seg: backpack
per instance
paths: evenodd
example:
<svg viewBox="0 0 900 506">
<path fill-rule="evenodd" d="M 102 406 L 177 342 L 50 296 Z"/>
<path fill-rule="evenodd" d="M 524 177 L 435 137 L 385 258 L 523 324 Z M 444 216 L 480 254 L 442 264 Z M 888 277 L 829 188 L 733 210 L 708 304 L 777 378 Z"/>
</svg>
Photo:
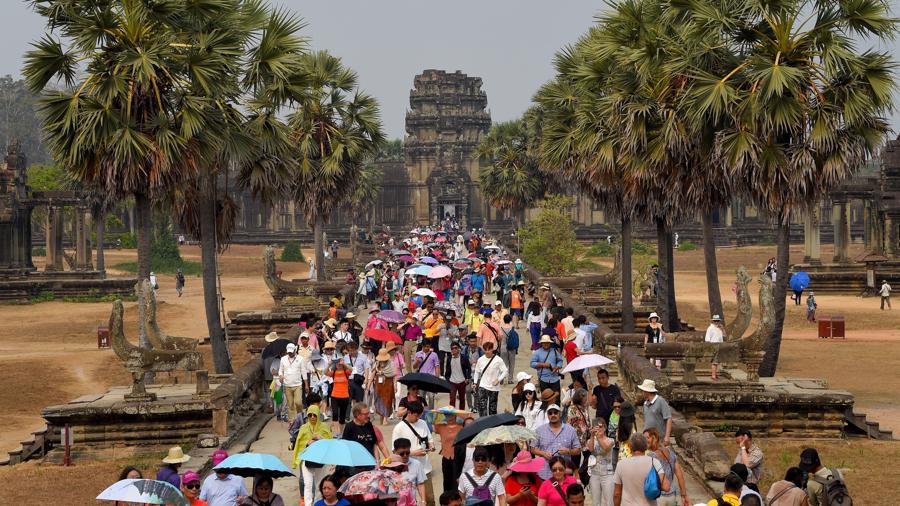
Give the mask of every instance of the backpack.
<svg viewBox="0 0 900 506">
<path fill-rule="evenodd" d="M 512 328 L 510 333 L 506 334 L 507 344 L 507 349 L 512 351 L 513 350 L 518 350 L 519 346 L 519 336 L 515 328 Z"/>
<path fill-rule="evenodd" d="M 644 482 L 644 494 L 647 499 L 651 500 L 655 500 L 661 496 L 661 488 L 658 474 L 652 460 L 650 470 Z"/>
<path fill-rule="evenodd" d="M 492 501 L 493 499 L 490 487 L 496 473 L 492 471 L 488 476 L 483 485 L 478 485 L 471 475 L 468 473 L 464 473 L 464 474 L 471 484 L 473 488 L 473 491 L 470 497 L 476 498 L 480 500 L 485 500 Z"/>
<path fill-rule="evenodd" d="M 825 501 L 823 506 L 852 506 L 853 502 L 846 485 L 841 475 L 832 469 L 828 468 L 829 476 L 825 478 L 813 475 L 813 480 L 822 485 Z"/>
</svg>

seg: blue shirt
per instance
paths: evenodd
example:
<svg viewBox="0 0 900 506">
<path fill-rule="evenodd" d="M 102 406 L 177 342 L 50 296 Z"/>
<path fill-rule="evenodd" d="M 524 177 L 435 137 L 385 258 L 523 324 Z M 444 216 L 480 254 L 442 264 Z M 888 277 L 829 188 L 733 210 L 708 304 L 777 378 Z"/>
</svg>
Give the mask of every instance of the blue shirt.
<svg viewBox="0 0 900 506">
<path fill-rule="evenodd" d="M 156 476 L 156 480 L 161 481 L 167 482 L 180 489 L 181 481 L 180 477 L 177 472 L 177 471 L 168 465 L 164 465 L 159 471 Z"/>
<path fill-rule="evenodd" d="M 200 499 L 205 500 L 211 506 L 235 506 L 237 496 L 248 496 L 249 494 L 244 484 L 243 478 L 235 475 L 229 475 L 224 479 L 220 479 L 216 473 L 212 473 L 204 479 L 201 489 Z"/>
<path fill-rule="evenodd" d="M 538 363 L 550 363 L 551 369 L 546 368 L 536 369 L 538 374 L 538 380 L 547 383 L 555 383 L 560 381 L 560 376 L 557 372 L 552 372 L 552 368 L 557 367 L 561 368 L 563 364 L 562 356 L 557 349 L 551 347 L 549 350 L 539 349 L 534 351 L 532 355 L 531 366 L 534 369 Z"/>
<path fill-rule="evenodd" d="M 476 290 L 480 292 L 484 291 L 485 280 L 485 276 L 481 274 L 472 275 L 471 282 L 473 290 Z"/>
<path fill-rule="evenodd" d="M 349 506 L 352 504 L 346 499 L 341 499 L 334 505 L 337 506 Z M 324 500 L 325 499 L 320 499 L 313 504 L 313 506 L 327 506 Z"/>
<path fill-rule="evenodd" d="M 566 423 L 562 423 L 559 433 L 554 433 L 549 423 L 536 427 L 535 432 L 537 436 L 537 440 L 534 444 L 535 447 L 552 455 L 556 456 L 561 448 L 571 449 L 582 447 L 576 431 L 572 426 Z M 537 474 L 544 480 L 550 479 L 552 474 L 548 465 L 549 459 L 545 459 L 544 466 Z M 567 458 L 572 458 L 568 455 L 562 455 Z"/>
</svg>

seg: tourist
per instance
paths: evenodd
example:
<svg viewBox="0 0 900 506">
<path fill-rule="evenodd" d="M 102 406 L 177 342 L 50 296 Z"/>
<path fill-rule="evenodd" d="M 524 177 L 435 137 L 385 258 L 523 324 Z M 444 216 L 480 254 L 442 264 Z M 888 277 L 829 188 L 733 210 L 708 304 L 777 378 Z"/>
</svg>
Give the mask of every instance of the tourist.
<svg viewBox="0 0 900 506">
<path fill-rule="evenodd" d="M 435 376 L 440 376 L 439 366 L 440 364 L 438 356 L 433 350 L 432 343 L 428 340 L 424 340 L 422 344 L 422 350 L 415 354 L 414 369 L 418 372 L 424 374 L 429 374 Z M 425 397 L 429 408 L 434 408 L 434 398 L 435 396 L 433 392 L 427 392 Z"/>
<path fill-rule="evenodd" d="M 613 413 L 616 400 L 622 395 L 618 385 L 609 383 L 609 374 L 608 370 L 602 368 L 597 371 L 598 384 L 593 389 L 591 400 L 591 406 L 596 409 L 595 416 L 604 420 L 605 425 L 609 425 L 610 418 Z"/>
<path fill-rule="evenodd" d="M 825 484 L 836 479 L 845 484 L 842 474 L 837 468 L 828 468 L 822 465 L 819 455 L 816 449 L 812 448 L 806 448 L 801 453 L 798 467 L 804 472 L 809 474 L 806 487 L 808 498 L 809 506 L 829 506 L 831 503 L 827 500 Z"/>
<path fill-rule="evenodd" d="M 648 318 L 648 324 L 644 330 L 645 335 L 644 340 L 644 346 L 645 350 L 649 343 L 657 344 L 666 342 L 666 334 L 661 323 L 660 323 L 658 314 L 654 312 L 651 312 Z M 651 359 L 650 361 L 659 369 L 665 368 L 665 361 Z"/>
<path fill-rule="evenodd" d="M 511 289 L 509 293 L 509 312 L 512 318 L 512 325 L 517 328 L 519 322 L 523 320 L 524 312 L 524 296 L 521 291 L 521 287 L 525 284 L 521 281 L 517 281 L 515 288 Z"/>
<path fill-rule="evenodd" d="M 516 375 L 515 383 L 511 391 L 511 397 L 512 407 L 514 411 L 519 409 L 520 404 L 525 400 L 524 389 L 525 385 L 530 382 L 532 376 L 524 371 L 519 371 Z"/>
<path fill-rule="evenodd" d="M 437 349 L 439 360 L 439 375 L 445 378 L 449 376 L 448 361 L 451 354 L 451 347 L 453 342 L 458 336 L 458 328 L 448 317 L 444 312 L 439 312 L 438 316 L 439 322 L 437 329 L 438 333 L 437 338 Z"/>
<path fill-rule="evenodd" d="M 571 364 L 578 356 L 582 354 L 576 342 L 577 335 L 574 329 L 566 336 L 563 346 L 563 351 L 567 364 Z M 584 370 L 574 370 L 569 373 L 574 383 L 576 380 L 586 386 L 586 383 L 584 379 Z"/>
<path fill-rule="evenodd" d="M 461 410 L 465 410 L 466 406 L 466 387 L 471 378 L 471 365 L 468 359 L 462 356 L 459 343 L 455 342 L 451 344 L 451 354 L 448 360 L 447 371 L 448 376 L 447 379 L 451 386 L 449 397 L 449 401 L 450 405 Z"/>
<path fill-rule="evenodd" d="M 556 404 L 550 404 L 546 411 L 549 422 L 536 428 L 537 439 L 532 448 L 532 453 L 548 460 L 557 456 L 564 456 L 570 458 L 581 453 L 580 441 L 574 428 L 570 425 L 563 423 L 561 419 L 561 407 Z M 547 480 L 551 477 L 551 468 L 546 464 L 539 473 L 540 478 Z"/>
<path fill-rule="evenodd" d="M 473 332 L 467 336 L 467 345 L 461 353 L 463 359 L 468 361 L 470 371 L 473 371 L 479 359 L 483 356 L 484 352 L 477 344 L 477 335 Z M 466 394 L 466 405 L 475 408 L 475 390 L 474 385 L 470 380 L 467 385 Z"/>
<path fill-rule="evenodd" d="M 281 357 L 278 372 L 278 376 L 281 382 L 284 386 L 284 401 L 288 409 L 288 420 L 293 420 L 296 416 L 297 412 L 301 409 L 302 397 L 304 393 L 304 379 L 309 374 L 307 368 L 307 362 L 301 357 L 297 356 L 297 345 L 293 343 L 289 343 L 286 348 L 287 352 L 285 356 Z M 309 390 L 308 384 L 306 387 L 306 394 Z"/>
<path fill-rule="evenodd" d="M 416 384 L 412 384 L 407 387 L 407 394 L 400 399 L 398 408 L 396 412 L 397 417 L 401 419 L 405 418 L 409 405 L 414 402 L 420 402 L 423 406 L 426 405 L 425 398 L 419 395 L 419 386 Z"/>
<path fill-rule="evenodd" d="M 345 365 L 349 366 L 351 373 L 349 387 L 350 397 L 353 402 L 363 402 L 365 392 L 363 386 L 365 382 L 366 371 L 369 366 L 369 362 L 367 356 L 359 353 L 359 344 L 355 341 L 351 340 L 346 345 L 347 352 L 343 358 Z"/>
<path fill-rule="evenodd" d="M 615 441 L 607 435 L 607 429 L 604 420 L 599 417 L 595 420 L 585 447 L 588 453 L 594 457 L 594 464 L 590 469 L 590 478 L 589 483 L 592 493 L 592 506 L 601 506 L 601 500 L 605 506 L 613 506 L 614 482 L 613 478 L 614 468 L 614 453 Z"/>
<path fill-rule="evenodd" d="M 507 496 L 507 505 L 512 506 L 536 506 L 538 502 L 538 494 L 542 481 L 537 473 L 545 465 L 545 459 L 538 457 L 534 458 L 528 450 L 518 452 L 508 467 L 509 474 L 504 483 Z"/>
<path fill-rule="evenodd" d="M 321 499 L 315 502 L 312 506 L 350 506 L 351 503 L 346 499 L 341 497 L 338 491 L 340 484 L 336 478 L 332 475 L 327 475 L 321 481 L 318 487 Z"/>
<path fill-rule="evenodd" d="M 539 387 L 543 390 L 549 388 L 559 393 L 561 390 L 559 372 L 563 366 L 562 356 L 556 348 L 552 348 L 553 343 L 552 338 L 548 335 L 543 335 L 540 340 L 540 344 L 541 348 L 533 352 L 531 362 L 531 367 L 537 370 L 537 374 L 539 382 Z"/>
<path fill-rule="evenodd" d="M 478 445 L 473 452 L 474 469 L 470 472 L 464 472 L 458 483 L 458 489 L 466 498 L 473 498 L 484 501 L 489 500 L 501 506 L 506 506 L 506 493 L 502 478 L 497 472 L 489 470 L 489 454 L 487 448 Z"/>
<path fill-rule="evenodd" d="M 731 466 L 730 472 L 738 476 L 741 480 L 743 485 L 739 497 L 742 501 L 748 495 L 752 495 L 757 497 L 760 503 L 762 502 L 762 497 L 757 489 L 756 485 L 748 486 L 747 480 L 750 475 L 748 468 L 744 464 L 736 463 Z"/>
<path fill-rule="evenodd" d="M 167 455 L 162 461 L 163 465 L 158 472 L 155 480 L 168 482 L 177 488 L 181 486 L 181 480 L 178 473 L 180 466 L 190 460 L 190 456 L 184 454 L 181 446 L 177 446 L 169 448 Z"/>
<path fill-rule="evenodd" d="M 320 408 L 316 405 L 311 405 L 306 409 L 307 421 L 299 428 L 294 446 L 292 462 L 292 468 L 301 468 L 303 488 L 303 497 L 306 504 L 313 504 L 316 486 L 324 475 L 325 470 L 322 464 L 310 462 L 300 462 L 299 455 L 313 442 L 322 439 L 332 439 L 333 435 L 324 421 L 320 421 Z"/>
<path fill-rule="evenodd" d="M 154 290 L 154 294 L 155 296 L 156 292 L 159 288 L 157 276 L 155 273 L 151 271 L 149 275 L 149 280 L 151 288 Z"/>
<path fill-rule="evenodd" d="M 306 361 L 307 369 L 307 373 L 312 373 L 309 370 L 309 364 L 312 354 L 317 348 L 311 344 L 310 333 L 304 330 L 300 335 L 299 338 L 300 343 L 297 349 L 297 355 Z"/>
<path fill-rule="evenodd" d="M 578 436 L 582 453 L 573 456 L 571 460 L 575 463 L 576 467 L 580 467 L 583 458 L 588 459 L 588 452 L 586 446 L 588 440 L 590 436 L 590 421 L 587 406 L 587 398 L 588 394 L 586 390 L 582 388 L 578 388 L 572 395 L 570 404 L 565 409 L 565 421 L 575 429 Z"/>
<path fill-rule="evenodd" d="M 375 364 L 373 369 L 374 381 L 374 389 L 375 393 L 374 404 L 375 411 L 380 415 L 382 425 L 385 425 L 385 420 L 393 414 L 394 408 L 396 371 L 390 353 L 387 347 L 380 349 L 375 359 Z"/>
<path fill-rule="evenodd" d="M 120 471 L 119 479 L 120 481 L 126 479 L 142 479 L 143 476 L 140 470 L 133 466 L 127 466 Z"/>
<path fill-rule="evenodd" d="M 311 354 L 309 362 L 309 382 L 310 384 L 308 396 L 316 395 L 319 399 L 319 407 L 322 412 L 322 420 L 328 419 L 324 414 L 327 407 L 326 399 L 328 399 L 331 387 L 332 379 L 326 373 L 329 367 L 331 360 L 326 355 L 315 349 Z M 323 350 L 325 352 L 329 352 L 333 350 L 333 343 L 327 342 Z M 310 406 L 309 401 L 305 405 Z"/>
<path fill-rule="evenodd" d="M 411 441 L 406 438 L 398 438 L 393 443 L 393 447 L 394 455 L 391 456 L 389 461 L 381 466 L 401 473 L 402 477 L 408 481 L 416 491 L 416 495 L 425 504 L 428 493 L 426 489 L 427 477 L 421 462 L 417 459 L 411 458 Z M 413 496 L 414 504 L 418 504 Z"/>
<path fill-rule="evenodd" d="M 509 371 L 514 371 L 516 363 L 516 356 L 518 352 L 519 344 L 519 335 L 512 322 L 512 316 L 508 314 L 503 317 L 503 322 L 500 327 L 502 334 L 501 338 L 502 342 L 499 352 L 501 357 L 505 362 Z M 508 375 L 508 383 L 513 385 L 512 375 Z"/>
<path fill-rule="evenodd" d="M 752 435 L 750 431 L 742 428 L 736 431 L 735 438 L 739 448 L 733 463 L 739 463 L 745 465 L 751 474 L 746 481 L 752 488 L 758 492 L 758 484 L 761 478 L 763 470 L 764 456 L 762 450 L 752 441 Z"/>
<path fill-rule="evenodd" d="M 273 480 L 270 476 L 258 474 L 254 479 L 253 484 L 253 493 L 238 504 L 241 506 L 285 506 L 283 498 L 278 494 L 273 492 Z"/>
<path fill-rule="evenodd" d="M 211 456 L 211 461 L 214 473 L 209 475 L 204 479 L 200 494 L 200 499 L 204 500 L 211 506 L 233 506 L 240 503 L 245 498 L 249 495 L 242 477 L 225 472 L 216 470 L 215 467 L 228 458 L 228 453 L 224 450 L 219 449 L 213 452 Z"/>
<path fill-rule="evenodd" d="M 477 410 L 480 416 L 488 416 L 496 414 L 500 388 L 509 372 L 505 363 L 495 355 L 495 342 L 487 341 L 483 344 L 485 354 L 477 361 L 472 380 L 475 385 Z"/>
<path fill-rule="evenodd" d="M 183 291 L 185 284 L 185 277 L 181 268 L 178 268 L 175 275 L 175 288 L 179 298 L 182 296 Z"/>
<path fill-rule="evenodd" d="M 401 438 L 407 439 L 411 442 L 410 451 L 410 456 L 421 464 L 427 478 L 425 483 L 426 503 L 430 505 L 434 504 L 433 490 L 430 482 L 432 469 L 432 465 L 428 453 L 434 450 L 432 433 L 427 423 L 421 417 L 424 412 L 424 407 L 421 402 L 415 401 L 408 404 L 406 417 L 393 428 L 392 437 L 394 442 Z"/>
<path fill-rule="evenodd" d="M 443 490 L 450 490 L 455 488 L 457 479 L 456 471 L 457 467 L 455 447 L 453 443 L 457 435 L 464 426 L 458 422 L 457 414 L 446 414 L 442 422 L 436 421 L 433 425 L 434 429 L 434 433 L 440 436 L 441 444 L 440 454 L 442 459 L 442 464 Z"/>
<path fill-rule="evenodd" d="M 523 388 L 524 400 L 518 406 L 515 411 L 516 416 L 522 416 L 525 421 L 525 426 L 530 429 L 536 429 L 535 420 L 538 415 L 543 413 L 541 408 L 542 402 L 537 397 L 536 386 L 532 383 L 526 383 Z"/>
<path fill-rule="evenodd" d="M 548 470 L 538 492 L 538 506 L 567 506 L 566 490 L 571 486 L 577 483 L 576 478 L 566 474 L 566 459 L 558 455 L 549 459 L 549 464 L 544 468 Z"/>
<path fill-rule="evenodd" d="M 644 455 L 648 448 L 648 441 L 642 434 L 634 433 L 629 440 L 632 456 L 617 463 L 613 478 L 614 484 L 613 500 L 615 505 L 645 505 L 650 506 L 655 505 L 656 501 L 647 499 L 644 493 L 644 485 L 648 475 L 648 470 L 655 470 L 658 476 L 660 491 L 665 492 L 669 491 L 671 486 L 667 479 L 660 461 L 653 457 Z"/>
<path fill-rule="evenodd" d="M 440 506 L 463 506 L 463 498 L 458 490 L 447 490 L 442 493 L 439 499 Z"/>
<path fill-rule="evenodd" d="M 345 426 L 340 439 L 358 442 L 374 457 L 376 461 L 380 460 L 379 455 L 376 451 L 376 448 L 384 458 L 387 458 L 390 454 L 382 439 L 370 420 L 371 413 L 368 407 L 364 403 L 358 402 L 353 404 L 351 411 L 352 419 Z M 375 466 L 363 466 L 353 468 L 354 473 L 372 470 Z"/>
<path fill-rule="evenodd" d="M 331 337 L 332 341 L 339 347 L 354 342 L 354 338 L 350 331 L 350 321 L 343 317 L 338 324 L 338 328 Z M 327 321 L 334 323 L 335 319 L 331 318 Z"/>
<path fill-rule="evenodd" d="M 660 434 L 656 428 L 648 428 L 642 433 L 648 442 L 648 455 L 657 458 L 662 465 L 666 478 L 670 484 L 677 483 L 677 491 L 675 487 L 670 487 L 670 490 L 663 492 L 657 500 L 657 506 L 690 506 L 690 501 L 688 497 L 682 467 L 678 461 L 675 451 L 670 447 L 665 447 L 660 445 Z M 677 502 L 676 493 L 680 492 L 681 497 L 681 503 Z"/>
<path fill-rule="evenodd" d="M 805 477 L 805 473 L 798 467 L 792 467 L 787 470 L 783 480 L 778 481 L 772 484 L 767 494 L 766 500 L 766 504 L 770 506 L 808 506 L 809 503 L 807 494 L 803 489 L 803 484 Z"/>
<path fill-rule="evenodd" d="M 544 318 L 543 308 L 536 295 L 526 310 L 527 316 L 527 324 L 532 340 L 532 351 L 537 350 L 540 346 L 539 342 L 541 335 L 541 330 Z"/>
<path fill-rule="evenodd" d="M 707 504 L 707 506 L 741 506 L 741 501 L 739 497 L 743 484 L 738 476 L 731 472 L 726 478 L 724 484 L 724 489 L 723 494 L 711 500 Z"/>
<path fill-rule="evenodd" d="M 636 433 L 636 425 L 635 410 L 632 404 L 626 401 L 620 401 L 618 422 L 615 429 L 616 449 L 614 455 L 616 464 L 621 461 L 632 456 L 632 451 L 630 442 L 632 435 Z"/>
<path fill-rule="evenodd" d="M 180 489 L 185 498 L 190 506 L 209 506 L 207 502 L 200 498 L 201 489 L 202 487 L 200 475 L 194 471 L 189 470 L 184 473 L 181 478 L 182 484 Z"/>
<path fill-rule="evenodd" d="M 395 296 L 391 302 L 391 306 L 394 311 L 401 312 L 407 305 L 406 301 L 403 300 L 401 291 L 398 290 L 394 295 Z"/>
<path fill-rule="evenodd" d="M 403 339 L 403 352 L 404 362 L 409 368 L 408 372 L 413 372 L 415 369 L 413 359 L 416 352 L 417 343 L 423 334 L 420 326 L 416 324 L 411 314 L 407 314 L 405 322 L 399 326 L 398 330 L 402 331 Z"/>
<path fill-rule="evenodd" d="M 333 431 L 338 434 L 342 432 L 347 419 L 350 403 L 349 385 L 352 368 L 346 363 L 339 358 L 334 360 L 326 371 L 326 375 L 333 380 L 330 397 Z"/>
<path fill-rule="evenodd" d="M 817 307 L 817 305 L 814 292 L 811 291 L 807 297 L 806 310 L 806 318 L 808 322 L 813 323 L 816 321 L 815 315 Z"/>
<path fill-rule="evenodd" d="M 566 490 L 566 506 L 584 506 L 586 501 L 584 488 L 580 483 L 576 483 L 569 486 Z"/>
<path fill-rule="evenodd" d="M 643 412 L 644 416 L 644 429 L 655 427 L 663 437 L 662 442 L 663 446 L 669 446 L 672 427 L 672 416 L 671 409 L 667 401 L 658 394 L 654 380 L 646 379 L 637 388 L 643 392 L 644 404 Z"/>
<path fill-rule="evenodd" d="M 707 328 L 704 341 L 710 343 L 723 343 L 725 330 L 721 317 L 718 315 L 713 315 L 710 324 Z M 714 381 L 718 379 L 718 368 L 719 364 L 715 355 L 711 367 L 711 377 Z"/>
<path fill-rule="evenodd" d="M 886 279 L 882 279 L 882 284 L 879 290 L 880 300 L 880 309 L 883 310 L 885 309 L 886 304 L 890 311 L 892 308 L 890 299 L 890 295 L 892 290 Z"/>
</svg>

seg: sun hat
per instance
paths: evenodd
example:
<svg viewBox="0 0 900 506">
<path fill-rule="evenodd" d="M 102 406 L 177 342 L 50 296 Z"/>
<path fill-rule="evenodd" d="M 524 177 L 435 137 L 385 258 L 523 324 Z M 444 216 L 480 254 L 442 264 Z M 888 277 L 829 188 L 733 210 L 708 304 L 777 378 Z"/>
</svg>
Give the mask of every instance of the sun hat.
<svg viewBox="0 0 900 506">
<path fill-rule="evenodd" d="M 184 485 L 189 483 L 202 481 L 200 476 L 196 471 L 190 470 L 185 472 L 182 476 L 181 480 Z"/>
<path fill-rule="evenodd" d="M 554 410 L 558 411 L 556 412 L 561 412 L 561 407 L 557 404 L 554 403 L 554 404 L 549 405 L 546 411 L 547 412 Z"/>
<path fill-rule="evenodd" d="M 543 283 L 541 287 L 546 289 L 550 289 L 550 287 L 549 283 L 545 283 L 547 282 Z"/>
<path fill-rule="evenodd" d="M 514 472 L 519 472 L 534 473 L 539 471 L 544 467 L 545 459 L 541 457 L 535 458 L 526 450 L 522 450 L 516 454 L 512 462 L 508 467 L 508 469 Z"/>
<path fill-rule="evenodd" d="M 333 318 L 330 318 L 324 322 L 325 325 L 331 328 L 335 328 L 334 327 L 337 322 L 338 321 Z"/>
<path fill-rule="evenodd" d="M 407 465 L 407 464 L 403 462 L 402 457 L 396 454 L 392 454 L 387 458 L 383 460 L 380 467 L 385 468 L 392 468 L 401 467 Z"/>
<path fill-rule="evenodd" d="M 297 348 L 297 345 L 293 343 L 289 343 L 286 347 L 286 350 L 288 353 L 295 352 Z"/>
<path fill-rule="evenodd" d="M 637 388 L 645 392 L 656 393 L 657 391 L 654 380 L 644 379 L 641 385 L 640 384 Z"/>
<path fill-rule="evenodd" d="M 481 314 L 486 315 L 491 315 L 493 312 L 493 310 L 489 308 L 485 308 L 481 310 Z"/>
<path fill-rule="evenodd" d="M 395 342 L 391 341 L 387 343 L 383 349 L 385 349 L 389 352 L 398 348 L 397 344 Z"/>
<path fill-rule="evenodd" d="M 648 320 L 652 319 L 654 318 L 659 319 L 659 315 L 655 312 L 651 312 L 648 318 Z"/>
<path fill-rule="evenodd" d="M 523 392 L 526 391 L 536 392 L 536 388 L 534 384 L 532 383 L 526 383 L 523 387 Z"/>
<path fill-rule="evenodd" d="M 546 388 L 541 391 L 540 399 L 543 403 L 551 400 L 557 397 L 558 393 L 554 390 L 549 388 Z"/>
<path fill-rule="evenodd" d="M 346 318 L 351 319 L 356 317 L 356 314 L 352 312 L 347 312 L 345 316 Z"/>
<path fill-rule="evenodd" d="M 471 299 L 469 299 L 467 303 L 467 305 L 472 306 L 476 305 L 475 301 Z"/>
<path fill-rule="evenodd" d="M 163 463 L 170 464 L 177 464 L 184 463 L 190 460 L 190 456 L 184 454 L 182 449 L 180 446 L 177 446 L 169 448 L 167 456 L 162 460 Z"/>
<path fill-rule="evenodd" d="M 539 343 L 541 344 L 546 343 L 552 344 L 553 342 L 551 336 L 545 334 L 541 336 Z"/>
<path fill-rule="evenodd" d="M 317 361 L 322 359 L 321 351 L 317 350 L 312 350 L 311 354 L 310 355 L 310 361 Z"/>
<path fill-rule="evenodd" d="M 270 343 L 275 341 L 278 339 L 278 335 L 276 331 L 272 331 L 265 336 L 265 341 Z"/>
<path fill-rule="evenodd" d="M 712 316 L 711 321 L 721 321 L 721 319 L 720 315 L 716 314 Z"/>
<path fill-rule="evenodd" d="M 378 361 L 386 361 L 390 360 L 390 355 L 387 349 L 383 348 L 381 348 L 378 353 L 376 357 L 377 362 Z"/>
<path fill-rule="evenodd" d="M 332 341 L 328 341 L 324 344 L 323 349 L 335 349 L 336 347 L 334 342 Z"/>
<path fill-rule="evenodd" d="M 523 371 L 521 371 L 516 374 L 516 381 L 517 383 L 523 381 L 529 381 L 532 379 L 532 375 L 529 374 Z"/>
<path fill-rule="evenodd" d="M 223 461 L 228 458 L 229 455 L 227 451 L 222 449 L 219 449 L 214 451 L 211 455 L 211 461 L 214 467 L 219 465 Z"/>
</svg>

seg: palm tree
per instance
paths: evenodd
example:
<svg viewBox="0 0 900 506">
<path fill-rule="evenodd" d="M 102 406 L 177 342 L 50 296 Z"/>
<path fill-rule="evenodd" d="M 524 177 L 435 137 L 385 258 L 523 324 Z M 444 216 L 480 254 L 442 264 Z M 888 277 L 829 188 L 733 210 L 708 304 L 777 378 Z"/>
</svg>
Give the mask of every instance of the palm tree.
<svg viewBox="0 0 900 506">
<path fill-rule="evenodd" d="M 692 91 L 697 117 L 710 117 L 725 122 L 715 147 L 715 156 L 758 207 L 772 216 L 776 226 L 777 259 L 781 273 L 775 287 L 776 325 L 766 344 L 766 355 L 758 373 L 762 376 L 774 376 L 778 363 L 785 310 L 789 263 L 789 232 L 791 212 L 800 212 L 858 169 L 883 140 L 888 128 L 884 116 L 891 106 L 896 64 L 885 52 L 858 49 L 856 39 L 865 38 L 868 47 L 895 35 L 898 21 L 890 17 L 888 4 L 877 0 L 862 0 L 852 3 L 823 4 L 812 0 L 779 0 L 762 4 L 732 0 L 713 5 L 688 2 L 680 6 L 694 29 L 713 33 L 717 44 L 733 54 L 734 65 L 719 72 L 696 71 L 697 82 Z"/>
<path fill-rule="evenodd" d="M 296 102 L 298 109 L 289 116 L 288 121 L 295 146 L 296 172 L 293 183 L 292 194 L 313 228 L 317 279 L 325 280 L 324 247 L 323 240 L 324 226 L 332 212 L 349 201 L 357 186 L 364 162 L 375 154 L 384 140 L 377 101 L 373 97 L 358 90 L 356 73 L 342 65 L 340 59 L 322 51 L 303 56 L 301 63 L 302 71 L 308 82 Z"/>
<path fill-rule="evenodd" d="M 147 279 L 150 271 L 150 230 L 151 200 L 195 171 L 190 148 L 190 133 L 182 130 L 176 116 L 178 95 L 182 92 L 181 72 L 185 64 L 176 34 L 168 20 L 176 6 L 174 1 L 153 8 L 142 2 L 34 0 L 34 10 L 47 20 L 48 33 L 25 55 L 24 74 L 30 91 L 42 94 L 38 105 L 49 150 L 77 179 L 89 185 L 97 184 L 118 198 L 134 195 L 138 238 L 138 276 Z M 58 80 L 65 84 L 65 90 L 45 90 L 49 82 Z"/>
</svg>

